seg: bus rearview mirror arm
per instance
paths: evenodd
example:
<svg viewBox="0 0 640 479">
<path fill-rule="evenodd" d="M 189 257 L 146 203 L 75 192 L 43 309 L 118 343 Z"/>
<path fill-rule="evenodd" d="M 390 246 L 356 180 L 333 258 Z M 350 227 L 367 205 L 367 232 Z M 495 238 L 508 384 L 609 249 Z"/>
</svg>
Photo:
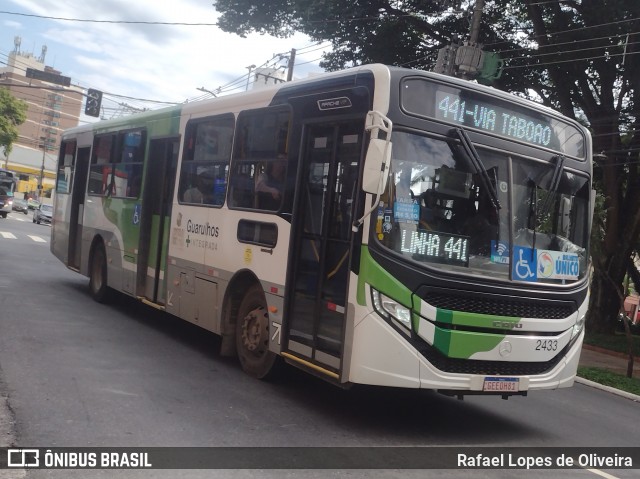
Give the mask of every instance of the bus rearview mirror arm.
<svg viewBox="0 0 640 479">
<path fill-rule="evenodd" d="M 361 218 L 355 221 L 352 226 L 352 231 L 357 232 L 359 228 L 367 217 L 377 208 L 381 195 L 385 190 L 389 174 L 392 146 L 391 140 L 392 122 L 388 118 L 378 111 L 369 111 L 366 118 L 365 130 L 370 132 L 370 139 L 365 159 L 362 186 L 364 192 L 376 195 L 372 206 L 367 210 Z M 381 131 L 385 133 L 384 138 L 378 138 Z"/>
</svg>

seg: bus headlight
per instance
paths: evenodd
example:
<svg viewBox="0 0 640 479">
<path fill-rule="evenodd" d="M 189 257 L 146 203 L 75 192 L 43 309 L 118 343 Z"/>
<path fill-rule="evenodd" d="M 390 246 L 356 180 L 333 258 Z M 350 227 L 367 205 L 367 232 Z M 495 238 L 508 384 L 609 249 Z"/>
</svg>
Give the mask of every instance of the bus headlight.
<svg viewBox="0 0 640 479">
<path fill-rule="evenodd" d="M 584 327 L 585 322 L 586 318 L 586 313 L 581 316 L 573 327 L 571 336 L 570 341 L 571 341 L 580 334 Z"/>
<path fill-rule="evenodd" d="M 371 288 L 374 308 L 378 314 L 386 318 L 391 318 L 400 325 L 409 330 L 411 330 L 411 310 L 394 300 L 386 296 L 373 288 Z"/>
</svg>

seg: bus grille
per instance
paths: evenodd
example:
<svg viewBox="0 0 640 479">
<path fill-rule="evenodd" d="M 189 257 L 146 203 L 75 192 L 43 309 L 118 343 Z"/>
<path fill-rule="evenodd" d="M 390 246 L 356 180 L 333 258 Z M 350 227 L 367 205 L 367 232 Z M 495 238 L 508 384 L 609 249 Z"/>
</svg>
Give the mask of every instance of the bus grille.
<svg viewBox="0 0 640 479">
<path fill-rule="evenodd" d="M 452 358 L 448 358 L 430 346 L 424 345 L 421 349 L 422 354 L 433 366 L 442 371 L 452 373 L 480 375 L 498 375 L 511 376 L 534 375 L 542 374 L 552 369 L 566 353 L 569 346 L 565 347 L 561 352 L 552 359 L 546 362 L 518 362 L 475 360 Z"/>
<path fill-rule="evenodd" d="M 534 298 L 517 298 L 494 295 L 475 296 L 465 292 L 449 292 L 429 291 L 423 296 L 423 300 L 435 307 L 448 310 L 491 315 L 525 318 L 561 319 L 569 317 L 578 309 L 574 302 L 541 300 Z"/>
</svg>

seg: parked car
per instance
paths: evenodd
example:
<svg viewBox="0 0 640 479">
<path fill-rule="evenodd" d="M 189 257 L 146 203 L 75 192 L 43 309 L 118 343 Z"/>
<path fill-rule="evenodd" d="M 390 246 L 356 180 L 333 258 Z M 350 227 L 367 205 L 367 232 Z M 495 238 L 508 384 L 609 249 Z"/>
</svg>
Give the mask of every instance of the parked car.
<svg viewBox="0 0 640 479">
<path fill-rule="evenodd" d="M 48 204 L 41 204 L 38 208 L 34 210 L 33 217 L 33 222 L 38 224 L 42 223 L 46 223 L 51 224 L 53 211 L 53 206 Z"/>
<path fill-rule="evenodd" d="M 22 212 L 26 215 L 28 211 L 28 205 L 27 201 L 23 199 L 19 199 L 14 197 L 13 202 L 12 209 L 13 211 Z"/>
</svg>

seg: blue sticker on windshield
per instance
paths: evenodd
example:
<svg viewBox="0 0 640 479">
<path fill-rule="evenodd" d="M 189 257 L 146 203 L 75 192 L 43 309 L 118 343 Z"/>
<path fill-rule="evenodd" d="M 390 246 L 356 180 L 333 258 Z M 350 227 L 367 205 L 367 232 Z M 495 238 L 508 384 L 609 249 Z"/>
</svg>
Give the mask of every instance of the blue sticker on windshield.
<svg viewBox="0 0 640 479">
<path fill-rule="evenodd" d="M 491 262 L 501 264 L 510 264 L 509 256 L 510 256 L 509 246 L 508 242 L 491 240 Z"/>
<path fill-rule="evenodd" d="M 524 281 L 528 281 L 532 282 L 537 281 L 537 259 L 532 248 L 517 246 L 513 246 L 513 257 L 511 262 L 512 266 L 512 276 L 514 280 Z"/>
<path fill-rule="evenodd" d="M 396 222 L 418 224 L 420 212 L 420 207 L 416 199 L 408 199 L 398 198 L 394 204 L 394 218 Z"/>
</svg>

